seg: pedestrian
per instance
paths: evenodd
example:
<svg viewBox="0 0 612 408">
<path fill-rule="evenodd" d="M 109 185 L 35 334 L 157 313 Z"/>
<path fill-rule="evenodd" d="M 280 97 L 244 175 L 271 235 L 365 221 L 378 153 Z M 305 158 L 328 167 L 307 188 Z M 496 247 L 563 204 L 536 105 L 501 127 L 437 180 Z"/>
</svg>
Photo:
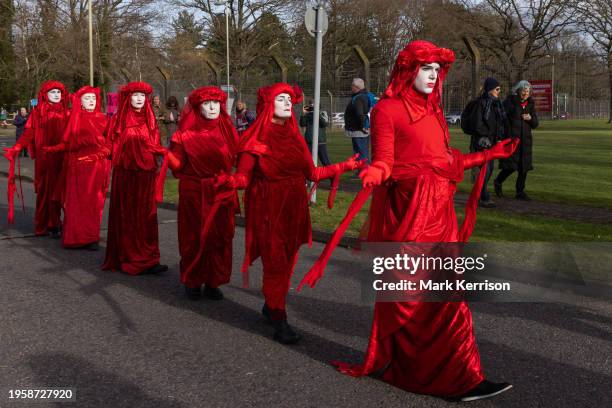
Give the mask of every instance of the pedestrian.
<svg viewBox="0 0 612 408">
<path fill-rule="evenodd" d="M 236 102 L 235 115 L 235 125 L 239 135 L 241 134 L 255 121 L 256 117 L 255 113 L 249 110 L 245 102 L 241 100 Z"/>
<path fill-rule="evenodd" d="M 508 156 L 516 146 L 508 141 L 495 145 L 487 152 L 464 154 L 450 147 L 449 133 L 441 104 L 443 82 L 455 58 L 451 50 L 438 47 L 428 41 L 412 41 L 399 55 L 383 98 L 372 111 L 373 164 L 361 172 L 363 189 L 351 205 L 349 212 L 329 242 L 337 242 L 353 216 L 367 199 L 372 188 L 373 192 L 368 223 L 367 242 L 399 242 L 434 243 L 467 242 L 474 226 L 477 203 L 476 195 L 468 201 L 464 223 L 458 228 L 453 196 L 466 168 L 485 165 L 488 160 Z M 385 301 L 376 302 L 369 344 L 363 364 L 354 366 L 344 363 L 335 363 L 340 371 L 351 376 L 363 376 L 375 373 L 386 382 L 408 391 L 465 401 L 487 398 L 512 388 L 508 383 L 495 383 L 485 380 L 473 331 L 472 317 L 467 302 L 457 300 L 449 302 Z M 313 286 L 320 277 L 333 247 L 328 243 L 322 256 L 301 282 Z"/>
<path fill-rule="evenodd" d="M 238 136 L 226 108 L 227 94 L 217 87 L 207 86 L 195 90 L 190 94 L 182 115 L 180 129 L 173 135 L 168 155 L 169 166 L 179 181 L 178 235 L 180 258 L 180 278 L 188 298 L 196 300 L 203 295 L 214 300 L 223 300 L 223 294 L 219 287 L 230 281 L 232 266 L 232 243 L 235 225 L 235 213 L 239 211 L 238 196 L 234 190 L 223 190 L 223 185 L 217 183 L 222 175 L 229 176 L 235 164 Z"/>
<path fill-rule="evenodd" d="M 324 167 L 315 167 L 303 137 L 300 133 L 293 111 L 293 105 L 301 102 L 302 94 L 300 89 L 283 82 L 258 89 L 257 119 L 240 139 L 238 150 L 238 168 L 235 176 L 230 179 L 230 184 L 241 189 L 246 188 L 244 199 L 246 222 L 245 238 L 246 242 L 245 257 L 242 269 L 248 283 L 247 270 L 257 258 L 261 257 L 263 266 L 263 285 L 262 290 L 265 300 L 262 313 L 275 327 L 274 339 L 284 344 L 294 344 L 301 338 L 287 322 L 286 300 L 299 249 L 302 244 L 311 242 L 312 236 L 306 179 L 316 182 L 356 169 L 360 165 L 354 156 L 344 162 Z"/>
<path fill-rule="evenodd" d="M 161 104 L 161 99 L 159 95 L 154 95 L 152 99 L 152 109 L 154 113 L 157 122 L 157 126 L 159 130 L 160 138 L 162 145 L 167 146 L 169 141 L 168 133 L 166 129 L 165 123 L 166 111 L 165 106 Z"/>
<path fill-rule="evenodd" d="M 512 88 L 512 94 L 508 96 L 504 102 L 504 107 L 508 117 L 509 127 L 509 136 L 518 137 L 521 141 L 518 149 L 512 156 L 499 162 L 500 172 L 494 181 L 495 192 L 498 197 L 503 197 L 502 184 L 515 170 L 518 173 L 516 183 L 516 193 L 515 197 L 520 200 L 530 200 L 529 196 L 525 192 L 525 188 L 527 172 L 533 169 L 532 158 L 532 148 L 533 144 L 532 129 L 538 128 L 539 122 L 535 107 L 535 103 L 531 95 L 531 86 L 529 82 L 525 80 L 521 80 Z"/>
<path fill-rule="evenodd" d="M 326 111 L 321 110 L 319 116 L 318 154 L 318 158 L 322 165 L 325 166 L 332 164 L 328 156 L 327 146 L 326 129 L 329 123 L 329 117 Z M 304 106 L 300 118 L 300 127 L 306 127 L 304 135 L 309 150 L 312 154 L 314 118 L 314 106 L 312 100 L 309 104 Z"/>
<path fill-rule="evenodd" d="M 100 227 L 109 183 L 110 165 L 110 145 L 104 135 L 107 125 L 108 119 L 101 109 L 100 89 L 85 85 L 72 96 L 72 109 L 69 121 L 61 142 L 57 145 L 43 148 L 47 153 L 64 152 L 65 156 L 64 171 L 61 183 L 61 200 L 64 213 L 62 237 L 62 243 L 65 248 L 84 248 L 97 251 L 100 237 Z"/>
<path fill-rule="evenodd" d="M 29 116 L 27 108 L 21 107 L 19 111 L 15 117 L 13 123 L 16 128 L 16 141 L 22 136 L 25 129 L 25 126 Z M 23 157 L 27 157 L 27 149 L 22 149 L 22 153 Z"/>
<path fill-rule="evenodd" d="M 143 82 L 131 82 L 121 88 L 120 92 L 118 113 L 112 117 L 107 137 L 112 145 L 112 175 L 107 244 L 103 270 L 121 271 L 130 275 L 153 274 L 167 271 L 168 267 L 159 263 L 160 259 L 157 216 L 156 187 L 159 183 L 158 177 L 165 177 L 165 172 L 160 171 L 157 158 L 166 152 L 161 146 L 158 126 L 151 102 L 148 96 L 152 91 L 151 85 Z"/>
<path fill-rule="evenodd" d="M 166 102 L 165 110 L 163 114 L 164 118 L 163 120 L 166 132 L 167 143 L 165 145 L 169 145 L 173 135 L 177 130 L 180 118 L 180 109 L 178 101 L 175 96 L 170 96 Z"/>
<path fill-rule="evenodd" d="M 359 160 L 369 160 L 369 148 L 370 136 L 369 119 L 368 115 L 370 108 L 370 98 L 363 79 L 359 78 L 355 78 L 352 82 L 351 87 L 351 99 L 347 105 L 344 116 L 345 126 L 345 132 L 346 136 L 350 137 L 352 141 L 353 152 L 359 155 Z"/>
<path fill-rule="evenodd" d="M 2 127 L 2 128 L 6 129 L 8 126 L 7 120 L 8 114 L 7 110 L 3 107 L 1 107 L 0 110 L 0 123 Z"/>
<path fill-rule="evenodd" d="M 25 126 L 23 134 L 14 146 L 6 151 L 6 156 L 11 162 L 11 166 L 14 166 L 14 159 L 23 148 L 30 148 L 35 164 L 34 182 L 36 194 L 35 232 L 37 236 L 51 235 L 52 238 L 59 238 L 61 231 L 61 210 L 59 184 L 63 168 L 64 156 L 63 152 L 51 153 L 45 153 L 43 147 L 53 146 L 61 142 L 70 114 L 68 104 L 69 95 L 64 85 L 57 81 L 46 81 L 41 85 L 38 95 L 38 103 L 32 112 Z"/>
<path fill-rule="evenodd" d="M 499 83 L 495 78 L 489 77 L 484 81 L 483 88 L 483 92 L 475 106 L 474 119 L 474 131 L 471 136 L 470 149 L 471 152 L 480 152 L 489 149 L 501 140 L 507 138 L 507 117 L 500 96 L 501 88 Z M 495 202 L 491 199 L 491 195 L 488 190 L 488 183 L 494 168 L 494 162 L 489 160 L 486 170 L 485 180 L 482 189 L 480 197 L 479 206 L 486 208 L 492 208 L 496 206 Z"/>
</svg>

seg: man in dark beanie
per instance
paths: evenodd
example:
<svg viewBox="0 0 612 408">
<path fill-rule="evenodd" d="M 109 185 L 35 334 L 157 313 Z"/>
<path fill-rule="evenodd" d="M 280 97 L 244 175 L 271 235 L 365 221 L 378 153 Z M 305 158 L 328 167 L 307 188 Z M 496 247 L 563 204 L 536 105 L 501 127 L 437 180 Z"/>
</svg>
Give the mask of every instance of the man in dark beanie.
<svg viewBox="0 0 612 408">
<path fill-rule="evenodd" d="M 470 151 L 473 152 L 483 151 L 488 149 L 501 140 L 507 137 L 506 114 L 503 106 L 499 98 L 501 89 L 500 84 L 495 78 L 489 77 L 484 81 L 483 92 L 479 99 L 479 103 L 475 107 L 475 115 L 474 132 L 471 136 Z M 491 199 L 487 186 L 494 167 L 494 162 L 490 161 L 487 166 L 485 179 L 480 198 L 479 206 L 489 208 L 495 207 L 495 203 Z"/>
</svg>

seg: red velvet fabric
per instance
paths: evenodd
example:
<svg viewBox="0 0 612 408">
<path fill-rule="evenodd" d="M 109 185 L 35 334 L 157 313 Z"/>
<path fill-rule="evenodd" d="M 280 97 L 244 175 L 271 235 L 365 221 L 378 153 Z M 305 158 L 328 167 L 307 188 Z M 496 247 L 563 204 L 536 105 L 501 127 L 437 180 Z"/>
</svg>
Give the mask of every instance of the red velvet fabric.
<svg viewBox="0 0 612 408">
<path fill-rule="evenodd" d="M 53 146 L 61 142 L 62 136 L 69 118 L 68 102 L 69 95 L 63 84 L 57 81 L 47 81 L 41 85 L 38 96 L 38 104 L 30 115 L 25 127 L 24 132 L 17 144 L 30 150 L 31 157 L 35 160 L 35 168 L 34 183 L 36 194 L 35 229 L 36 235 L 46 235 L 49 229 L 61 227 L 60 181 L 64 157 L 63 152 L 51 153 L 43 152 L 44 147 Z M 58 103 L 50 103 L 47 98 L 47 92 L 53 89 L 59 89 L 62 93 L 62 100 Z"/>
<path fill-rule="evenodd" d="M 391 168 L 389 179 L 374 190 L 366 231 L 368 242 L 448 242 L 467 241 L 472 230 L 475 210 L 469 206 L 468 216 L 471 220 L 459 231 L 453 201 L 456 185 L 463 178 L 463 154 L 449 146 L 449 136 L 440 105 L 443 80 L 455 57 L 452 51 L 439 48 L 425 41 L 416 41 L 411 43 L 400 53 L 383 99 L 374 108 L 372 114 L 372 142 L 373 162 L 382 169 Z M 446 397 L 458 396 L 470 390 L 484 379 L 473 331 L 471 314 L 465 302 L 430 303 L 412 302 L 377 302 L 368 349 L 363 364 L 355 366 L 337 362 L 339 370 L 352 376 L 363 376 L 382 369 L 385 381 L 409 391 Z M 432 94 L 428 96 L 419 94 L 412 87 L 420 64 L 440 62 L 439 78 Z M 305 283 L 315 282 L 316 275 L 321 275 L 326 260 L 320 258 L 305 279 Z"/>
<path fill-rule="evenodd" d="M 204 87 L 193 91 L 189 98 L 189 103 L 181 115 L 181 128 L 172 137 L 169 157 L 173 158 L 173 173 L 179 180 L 179 199 L 178 222 L 181 280 L 187 287 L 194 288 L 202 286 L 216 287 L 229 282 L 232 268 L 232 243 L 235 226 L 234 216 L 239 207 L 237 196 L 234 190 L 228 190 L 214 184 L 219 176 L 229 175 L 235 163 L 238 136 L 230 118 L 225 109 L 226 94 L 218 87 Z M 221 113 L 219 119 L 207 120 L 200 113 L 201 104 L 207 100 L 218 100 L 221 105 Z"/>
<path fill-rule="evenodd" d="M 73 97 L 73 111 L 62 142 L 66 149 L 64 171 L 65 175 L 63 192 L 64 226 L 62 238 L 64 247 L 79 247 L 99 241 L 100 227 L 109 182 L 110 164 L 110 148 L 104 135 L 108 120 L 99 108 L 101 102 L 99 89 L 87 86 L 80 89 Z M 80 107 L 80 97 L 86 93 L 95 93 L 97 97 L 96 111 L 88 112 Z"/>
<path fill-rule="evenodd" d="M 120 110 L 111 120 L 108 138 L 112 146 L 112 164 L 113 168 L 108 228 L 108 236 L 105 259 L 102 270 L 119 270 L 132 275 L 138 275 L 146 269 L 159 263 L 160 256 L 159 251 L 156 196 L 158 173 L 157 156 L 161 154 L 162 149 L 159 134 L 149 98 L 139 113 L 131 107 L 130 97 L 133 92 L 142 92 L 148 95 L 153 89 L 146 83 L 131 83 L 122 88 L 120 95 Z"/>
</svg>

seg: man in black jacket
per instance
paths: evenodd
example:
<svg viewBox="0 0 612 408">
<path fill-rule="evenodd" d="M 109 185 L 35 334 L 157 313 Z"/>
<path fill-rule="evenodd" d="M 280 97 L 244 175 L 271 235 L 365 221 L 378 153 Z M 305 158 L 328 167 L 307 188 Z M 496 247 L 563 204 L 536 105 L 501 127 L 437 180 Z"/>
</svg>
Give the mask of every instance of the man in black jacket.
<svg viewBox="0 0 612 408">
<path fill-rule="evenodd" d="M 479 103 L 475 107 L 476 110 L 474 116 L 475 120 L 474 133 L 471 137 L 470 151 L 474 152 L 481 151 L 488 149 L 498 142 L 506 137 L 507 127 L 507 120 L 504 108 L 499 98 L 501 89 L 499 82 L 494 78 L 487 78 L 484 83 L 483 89 L 483 93 L 479 99 Z M 491 208 L 496 206 L 491 197 L 487 186 L 494 167 L 494 161 L 489 161 L 486 170 L 486 176 L 480 198 L 479 205 L 486 208 Z"/>
<path fill-rule="evenodd" d="M 318 159 L 323 166 L 331 165 L 331 162 L 328 156 L 326 136 L 326 128 L 329 122 L 329 118 L 327 112 L 320 109 L 319 118 L 318 152 Z M 309 149 L 312 154 L 313 133 L 314 123 L 314 108 L 312 100 L 309 104 L 304 106 L 299 123 L 301 127 L 306 127 L 304 136 Z"/>
<path fill-rule="evenodd" d="M 346 136 L 351 138 L 354 153 L 359 155 L 358 160 L 369 160 L 369 144 L 370 138 L 369 119 L 368 115 L 370 107 L 369 97 L 363 79 L 359 78 L 354 78 L 351 87 L 352 94 L 351 99 L 346 108 L 344 117 L 345 125 L 345 130 Z"/>
</svg>

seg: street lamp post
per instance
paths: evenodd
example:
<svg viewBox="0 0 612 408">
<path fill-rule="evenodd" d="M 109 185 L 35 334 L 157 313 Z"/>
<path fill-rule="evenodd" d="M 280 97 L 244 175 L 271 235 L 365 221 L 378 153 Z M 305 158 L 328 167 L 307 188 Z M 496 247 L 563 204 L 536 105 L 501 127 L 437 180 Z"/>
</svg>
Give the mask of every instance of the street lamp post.
<svg viewBox="0 0 612 408">
<path fill-rule="evenodd" d="M 92 11 L 92 0 L 88 0 L 88 35 L 89 57 L 89 72 L 90 86 L 94 87 L 94 80 L 93 57 L 93 34 Z"/>
<path fill-rule="evenodd" d="M 215 5 L 219 6 L 223 5 L 224 9 L 226 28 L 226 81 L 228 92 L 229 94 L 230 84 L 230 54 L 229 49 L 230 51 L 229 38 L 229 18 L 230 14 L 229 1 L 227 0 L 215 0 Z"/>
</svg>

